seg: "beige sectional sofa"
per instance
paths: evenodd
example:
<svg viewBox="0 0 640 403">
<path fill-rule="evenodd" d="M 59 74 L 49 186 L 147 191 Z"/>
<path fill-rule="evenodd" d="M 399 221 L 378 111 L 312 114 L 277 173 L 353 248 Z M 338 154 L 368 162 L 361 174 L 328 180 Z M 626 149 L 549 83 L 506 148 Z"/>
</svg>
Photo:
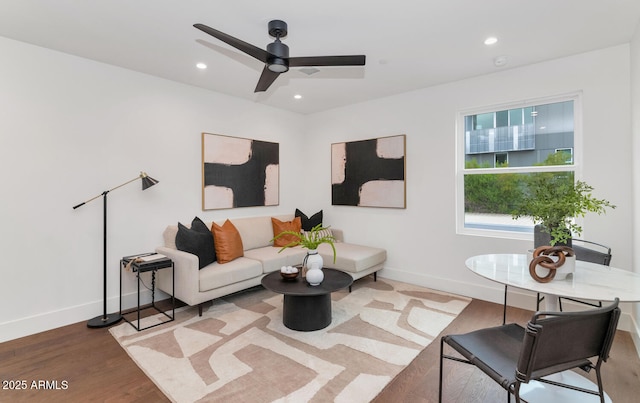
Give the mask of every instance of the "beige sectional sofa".
<svg viewBox="0 0 640 403">
<path fill-rule="evenodd" d="M 173 260 L 175 267 L 175 297 L 185 303 L 192 306 L 198 305 L 202 315 L 202 303 L 236 292 L 259 285 L 263 276 L 284 266 L 301 264 L 307 250 L 300 247 L 288 248 L 279 253 L 280 247 L 274 247 L 271 241 L 274 235 L 271 220 L 272 216 L 261 216 L 230 219 L 238 231 L 242 240 L 244 256 L 237 258 L 230 262 L 222 264 L 216 261 L 200 269 L 198 256 L 177 249 L 175 241 L 178 230 L 178 225 L 168 225 L 163 234 L 164 246 L 156 248 L 156 252 L 165 255 Z M 336 241 L 335 245 L 337 254 L 335 263 L 330 245 L 324 244 L 318 249 L 324 261 L 324 267 L 339 269 L 350 274 L 355 280 L 370 274 L 376 275 L 377 271 L 381 270 L 386 259 L 386 250 L 381 248 L 345 243 L 342 231 L 331 228 Z M 159 289 L 170 294 L 172 290 L 171 271 L 162 270 L 157 272 L 157 285 Z M 293 219 L 293 215 L 273 216 L 282 221 L 289 221 Z M 206 223 L 210 229 L 212 223 Z"/>
</svg>

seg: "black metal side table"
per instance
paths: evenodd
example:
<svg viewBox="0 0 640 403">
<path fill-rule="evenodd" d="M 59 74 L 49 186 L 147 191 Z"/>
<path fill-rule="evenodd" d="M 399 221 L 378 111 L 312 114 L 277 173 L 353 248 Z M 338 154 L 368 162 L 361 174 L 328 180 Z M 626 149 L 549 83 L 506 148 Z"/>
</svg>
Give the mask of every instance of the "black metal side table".
<svg viewBox="0 0 640 403">
<path fill-rule="evenodd" d="M 145 253 L 147 254 L 127 256 L 121 259 L 120 282 L 120 313 L 124 320 L 138 331 L 144 330 L 170 322 L 175 319 L 175 269 L 173 261 L 170 258 L 153 253 Z M 155 283 L 157 270 L 171 268 L 172 274 L 171 315 L 167 314 L 169 310 L 162 310 L 155 305 Z M 136 310 L 125 313 L 122 312 L 122 272 L 126 269 L 131 269 L 135 274 L 137 278 L 137 306 Z M 141 308 L 140 303 L 140 286 L 142 281 L 140 273 L 151 272 L 151 305 Z M 168 318 L 168 320 L 144 327 L 140 328 L 141 312 L 146 309 L 154 309 Z M 130 320 L 127 315 L 131 316 L 134 312 L 138 316 L 134 319 Z M 137 320 L 137 327 L 134 322 Z"/>
</svg>

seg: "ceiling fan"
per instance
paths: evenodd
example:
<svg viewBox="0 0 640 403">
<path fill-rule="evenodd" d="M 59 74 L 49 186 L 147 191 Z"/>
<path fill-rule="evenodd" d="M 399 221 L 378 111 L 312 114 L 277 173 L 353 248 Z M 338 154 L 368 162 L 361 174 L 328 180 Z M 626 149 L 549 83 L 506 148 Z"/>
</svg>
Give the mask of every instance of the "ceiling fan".
<svg viewBox="0 0 640 403">
<path fill-rule="evenodd" d="M 288 71 L 290 67 L 323 66 L 360 66 L 365 65 L 366 55 L 324 56 L 298 57 L 289 57 L 289 49 L 287 45 L 281 42 L 279 38 L 283 38 L 288 34 L 286 22 L 279 20 L 273 20 L 268 23 L 268 31 L 270 36 L 275 37 L 275 41 L 267 45 L 266 51 L 253 45 L 202 24 L 194 24 L 194 27 L 265 63 L 265 65 L 254 92 L 261 92 L 266 91 L 280 74 Z"/>
</svg>

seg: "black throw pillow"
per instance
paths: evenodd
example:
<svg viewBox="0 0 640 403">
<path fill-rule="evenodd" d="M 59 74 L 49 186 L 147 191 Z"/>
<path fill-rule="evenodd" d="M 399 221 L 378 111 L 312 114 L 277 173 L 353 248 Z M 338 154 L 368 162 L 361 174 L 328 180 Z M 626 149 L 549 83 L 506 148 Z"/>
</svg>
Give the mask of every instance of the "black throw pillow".
<svg viewBox="0 0 640 403">
<path fill-rule="evenodd" d="M 175 241 L 177 249 L 183 251 L 196 255 L 199 259 L 199 270 L 216 260 L 213 235 L 209 228 L 196 216 L 191 223 L 191 229 L 178 222 L 178 230 Z"/>
<path fill-rule="evenodd" d="M 295 211 L 295 217 L 301 217 L 301 226 L 304 231 L 310 231 L 314 227 L 322 223 L 323 219 L 323 211 L 321 210 L 310 217 L 308 217 L 297 208 Z"/>
</svg>

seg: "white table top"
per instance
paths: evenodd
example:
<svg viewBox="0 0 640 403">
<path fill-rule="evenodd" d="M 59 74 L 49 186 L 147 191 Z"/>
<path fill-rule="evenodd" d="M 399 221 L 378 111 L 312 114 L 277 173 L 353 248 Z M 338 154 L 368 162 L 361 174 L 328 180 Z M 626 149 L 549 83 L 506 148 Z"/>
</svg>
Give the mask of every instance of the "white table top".
<svg viewBox="0 0 640 403">
<path fill-rule="evenodd" d="M 510 286 L 532 291 L 566 297 L 605 301 L 612 301 L 617 297 L 622 302 L 640 302 L 640 274 L 621 269 L 588 262 L 576 261 L 575 273 L 562 280 L 556 280 L 546 283 L 537 282 L 529 275 L 529 262 L 526 254 L 488 254 L 468 258 L 465 263 L 468 269 L 481 276 L 493 281 Z"/>
</svg>

